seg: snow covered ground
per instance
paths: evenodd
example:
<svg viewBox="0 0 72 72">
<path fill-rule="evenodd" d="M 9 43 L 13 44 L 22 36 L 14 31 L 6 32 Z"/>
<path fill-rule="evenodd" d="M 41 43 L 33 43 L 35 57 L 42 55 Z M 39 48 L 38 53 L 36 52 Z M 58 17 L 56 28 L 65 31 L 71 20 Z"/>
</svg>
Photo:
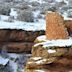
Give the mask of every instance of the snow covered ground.
<svg viewBox="0 0 72 72">
<path fill-rule="evenodd" d="M 41 20 L 38 22 L 33 23 L 29 22 L 30 23 L 26 22 L 18 21 L 10 22 L 0 21 L 0 29 L 20 29 L 29 31 L 30 30 L 34 31 L 37 30 L 45 30 L 45 20 Z"/>
</svg>

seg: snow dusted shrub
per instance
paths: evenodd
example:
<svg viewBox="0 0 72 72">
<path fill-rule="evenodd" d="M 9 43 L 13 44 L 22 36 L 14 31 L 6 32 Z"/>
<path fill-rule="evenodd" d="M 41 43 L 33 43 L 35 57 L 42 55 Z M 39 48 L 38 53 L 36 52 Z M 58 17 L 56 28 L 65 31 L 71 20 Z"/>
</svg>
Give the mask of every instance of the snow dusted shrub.
<svg viewBox="0 0 72 72">
<path fill-rule="evenodd" d="M 14 0 L 2 0 L 5 2 L 12 2 Z"/>
<path fill-rule="evenodd" d="M 0 14 L 5 15 L 9 15 L 10 11 L 10 8 L 7 6 L 4 5 L 0 6 Z"/>
<path fill-rule="evenodd" d="M 38 17 L 38 19 L 45 19 L 45 15 L 43 14 L 39 14 Z"/>
<path fill-rule="evenodd" d="M 48 3 L 44 3 L 40 5 L 41 9 L 41 14 L 45 14 L 46 10 L 47 12 L 50 6 L 50 4 Z"/>
<path fill-rule="evenodd" d="M 49 8 L 48 11 L 50 11 L 55 12 L 57 10 L 55 6 L 54 8 L 53 6 Z"/>
<path fill-rule="evenodd" d="M 48 7 L 47 6 L 45 7 L 41 10 L 41 14 L 45 14 L 46 12 L 47 10 L 48 12 Z"/>
<path fill-rule="evenodd" d="M 35 1 L 34 1 L 30 3 L 32 4 L 30 5 L 35 6 L 40 6 L 40 3 Z"/>
<path fill-rule="evenodd" d="M 19 14 L 17 18 L 18 20 L 28 22 L 34 22 L 34 17 L 32 11 L 28 10 L 22 10 Z"/>
<path fill-rule="evenodd" d="M 42 15 L 39 14 L 38 17 L 40 20 L 42 17 Z"/>
<path fill-rule="evenodd" d="M 26 3 L 21 3 L 17 5 L 16 8 L 22 10 L 29 9 L 31 7 Z"/>
</svg>

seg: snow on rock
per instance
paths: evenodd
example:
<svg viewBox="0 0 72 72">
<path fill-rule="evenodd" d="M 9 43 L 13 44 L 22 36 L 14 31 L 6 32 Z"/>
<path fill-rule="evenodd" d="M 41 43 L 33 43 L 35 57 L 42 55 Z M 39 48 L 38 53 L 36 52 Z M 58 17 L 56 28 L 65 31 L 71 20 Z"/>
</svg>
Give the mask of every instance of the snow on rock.
<svg viewBox="0 0 72 72">
<path fill-rule="evenodd" d="M 42 42 L 44 40 L 46 42 L 38 43 L 34 45 L 35 47 L 39 45 L 43 45 L 43 47 L 50 47 L 57 46 L 61 47 L 72 46 L 72 38 L 71 37 L 68 39 L 63 39 L 51 40 L 47 40 L 45 36 L 41 36 L 41 38 L 39 36 L 38 39 L 41 40 L 42 39 Z M 42 37 L 43 37 L 44 38 L 42 38 Z"/>
<path fill-rule="evenodd" d="M 43 58 L 41 57 L 33 57 L 32 59 L 36 61 L 37 60 L 39 60 Z"/>
<path fill-rule="evenodd" d="M 46 40 L 46 36 L 44 35 L 40 36 L 39 37 L 38 35 L 37 40 L 41 41 L 45 41 Z"/>
<path fill-rule="evenodd" d="M 37 72 L 46 72 L 43 70 L 34 70 Z"/>
<path fill-rule="evenodd" d="M 2 58 L 0 55 L 0 65 L 4 65 L 5 66 L 9 61 L 9 59 Z"/>
<path fill-rule="evenodd" d="M 48 53 L 55 53 L 57 51 L 55 50 L 50 49 L 49 48 Z"/>
</svg>

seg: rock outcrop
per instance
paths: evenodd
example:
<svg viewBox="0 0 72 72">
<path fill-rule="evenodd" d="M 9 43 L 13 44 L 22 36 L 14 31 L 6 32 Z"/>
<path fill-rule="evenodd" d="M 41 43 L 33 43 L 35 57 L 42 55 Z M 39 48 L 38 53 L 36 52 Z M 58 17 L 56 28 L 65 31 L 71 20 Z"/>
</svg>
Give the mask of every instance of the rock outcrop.
<svg viewBox="0 0 72 72">
<path fill-rule="evenodd" d="M 51 12 L 53 13 L 49 13 L 46 17 L 46 35 L 43 35 L 42 37 L 42 35 L 36 38 L 35 43 L 32 48 L 32 57 L 29 58 L 26 64 L 26 72 L 68 72 L 72 71 L 72 38 L 70 37 L 66 28 L 68 26 L 64 26 L 67 25 L 63 23 L 65 23 L 62 16 L 55 12 Z"/>
</svg>

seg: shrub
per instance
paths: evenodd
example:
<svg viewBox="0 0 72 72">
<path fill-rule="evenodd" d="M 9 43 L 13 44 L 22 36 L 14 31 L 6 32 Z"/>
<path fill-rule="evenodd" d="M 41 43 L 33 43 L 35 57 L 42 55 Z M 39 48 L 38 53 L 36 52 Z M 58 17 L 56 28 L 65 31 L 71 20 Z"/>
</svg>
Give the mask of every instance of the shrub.
<svg viewBox="0 0 72 72">
<path fill-rule="evenodd" d="M 34 1 L 30 3 L 32 4 L 30 5 L 35 6 L 40 6 L 40 3 L 35 1 Z"/>
<path fill-rule="evenodd" d="M 2 0 L 5 2 L 12 2 L 14 0 Z"/>
<path fill-rule="evenodd" d="M 28 22 L 34 22 L 34 17 L 32 11 L 28 10 L 24 10 L 20 12 L 17 18 L 18 20 Z"/>
<path fill-rule="evenodd" d="M 50 4 L 48 3 L 44 3 L 42 4 L 41 4 L 40 8 L 41 6 L 41 14 L 45 14 L 46 10 L 47 12 L 50 6 Z"/>
<path fill-rule="evenodd" d="M 7 6 L 2 5 L 1 7 L 0 5 L 0 14 L 5 15 L 9 15 L 10 11 L 10 8 Z"/>
<path fill-rule="evenodd" d="M 18 9 L 22 10 L 29 9 L 30 8 L 28 4 L 26 3 L 22 3 L 18 4 L 17 6 L 14 6 Z"/>
<path fill-rule="evenodd" d="M 46 12 L 47 10 L 48 12 L 48 7 L 46 6 L 41 10 L 41 14 L 45 14 Z"/>
<path fill-rule="evenodd" d="M 49 11 L 53 11 L 53 12 L 57 10 L 56 7 L 51 7 L 47 10 Z"/>
<path fill-rule="evenodd" d="M 72 18 L 72 9 L 69 9 L 67 12 L 68 15 L 66 15 L 70 18 Z"/>
</svg>

